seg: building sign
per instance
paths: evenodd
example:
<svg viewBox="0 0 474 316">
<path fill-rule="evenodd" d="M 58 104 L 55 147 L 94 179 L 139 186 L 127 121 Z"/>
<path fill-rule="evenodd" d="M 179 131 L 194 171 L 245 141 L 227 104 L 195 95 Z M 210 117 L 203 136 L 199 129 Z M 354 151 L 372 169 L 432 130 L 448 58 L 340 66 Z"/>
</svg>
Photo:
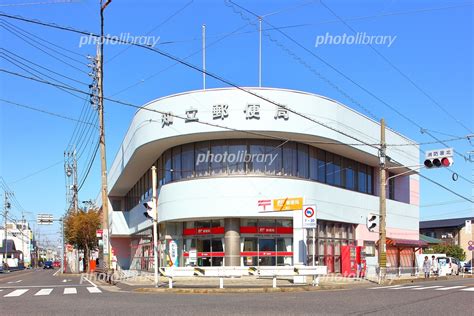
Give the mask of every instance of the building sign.
<svg viewBox="0 0 474 316">
<path fill-rule="evenodd" d="M 301 210 L 303 207 L 303 198 L 301 197 L 297 197 L 295 198 L 286 198 L 274 199 L 273 202 L 273 210 L 276 211 L 284 211 Z"/>
<path fill-rule="evenodd" d="M 240 229 L 240 233 L 243 234 L 275 234 L 279 235 L 284 234 L 292 235 L 293 233 L 293 227 L 272 227 L 266 226 L 268 227 L 247 226 L 241 226 Z"/>
<path fill-rule="evenodd" d="M 103 252 L 104 254 L 108 254 L 109 252 L 109 235 L 107 230 L 103 230 L 102 236 L 103 244 Z"/>
<path fill-rule="evenodd" d="M 187 236 L 192 235 L 215 235 L 224 234 L 224 227 L 212 227 L 210 228 L 185 228 L 183 231 L 183 235 Z"/>
<path fill-rule="evenodd" d="M 465 223 L 465 233 L 468 234 L 472 234 L 472 225 L 471 227 L 472 221 L 470 220 L 466 220 Z"/>
<path fill-rule="evenodd" d="M 443 148 L 445 149 L 441 149 L 428 151 L 425 152 L 425 157 L 426 159 L 444 157 L 452 157 L 454 151 L 453 148 Z"/>
<path fill-rule="evenodd" d="M 304 228 L 308 228 L 315 229 L 316 227 L 316 206 L 314 205 L 310 205 L 308 206 L 304 206 L 303 210 L 302 223 L 302 227 Z"/>
<path fill-rule="evenodd" d="M 96 237 L 98 238 L 102 238 L 103 230 L 101 229 L 97 229 L 96 232 Z"/>
<path fill-rule="evenodd" d="M 169 254 L 170 266 L 175 266 L 175 267 L 179 266 L 178 257 L 178 247 L 177 243 L 173 240 L 170 240 L 169 243 Z"/>
</svg>

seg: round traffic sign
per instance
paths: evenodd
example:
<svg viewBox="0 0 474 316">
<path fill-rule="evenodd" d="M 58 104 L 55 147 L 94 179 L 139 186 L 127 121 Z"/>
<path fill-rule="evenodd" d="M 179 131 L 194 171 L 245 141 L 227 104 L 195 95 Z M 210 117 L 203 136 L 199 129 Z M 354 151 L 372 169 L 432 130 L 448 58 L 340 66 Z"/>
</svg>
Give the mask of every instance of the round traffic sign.
<svg viewBox="0 0 474 316">
<path fill-rule="evenodd" d="M 307 218 L 310 218 L 314 216 L 314 212 L 315 212 L 313 208 L 311 207 L 307 207 L 306 209 L 305 207 L 304 214 Z"/>
</svg>

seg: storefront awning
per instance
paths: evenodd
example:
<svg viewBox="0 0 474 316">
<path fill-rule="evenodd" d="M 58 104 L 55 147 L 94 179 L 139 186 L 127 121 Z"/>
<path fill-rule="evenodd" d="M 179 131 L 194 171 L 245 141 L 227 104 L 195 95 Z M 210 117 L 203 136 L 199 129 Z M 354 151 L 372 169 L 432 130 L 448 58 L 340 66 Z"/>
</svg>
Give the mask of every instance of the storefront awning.
<svg viewBox="0 0 474 316">
<path fill-rule="evenodd" d="M 424 241 L 420 240 L 401 239 L 397 239 L 387 238 L 386 243 L 389 246 L 399 247 L 402 248 L 402 247 L 407 248 L 411 248 L 415 247 L 422 248 L 428 247 L 428 243 Z"/>
</svg>

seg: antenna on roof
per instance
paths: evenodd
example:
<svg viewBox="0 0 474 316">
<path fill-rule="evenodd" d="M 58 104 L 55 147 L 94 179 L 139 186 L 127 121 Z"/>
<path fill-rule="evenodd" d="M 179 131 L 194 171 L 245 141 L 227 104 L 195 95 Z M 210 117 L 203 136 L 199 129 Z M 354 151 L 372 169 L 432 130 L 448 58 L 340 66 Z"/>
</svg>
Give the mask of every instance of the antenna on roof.
<svg viewBox="0 0 474 316">
<path fill-rule="evenodd" d="M 203 90 L 207 89 L 206 88 L 206 26 L 204 23 L 202 26 L 202 45 L 203 57 L 202 62 L 203 74 L 202 72 L 203 80 Z"/>
</svg>

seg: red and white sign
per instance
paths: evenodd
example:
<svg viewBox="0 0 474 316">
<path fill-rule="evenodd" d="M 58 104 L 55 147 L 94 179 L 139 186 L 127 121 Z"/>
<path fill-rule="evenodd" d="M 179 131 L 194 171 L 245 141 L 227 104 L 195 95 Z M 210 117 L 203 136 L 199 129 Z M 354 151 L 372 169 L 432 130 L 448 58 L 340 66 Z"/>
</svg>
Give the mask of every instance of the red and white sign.
<svg viewBox="0 0 474 316">
<path fill-rule="evenodd" d="M 314 205 L 303 206 L 302 226 L 304 228 L 316 228 L 316 206 Z"/>
<path fill-rule="evenodd" d="M 272 200 L 268 199 L 264 200 L 258 200 L 258 206 L 259 210 L 264 211 L 272 211 L 272 209 L 267 210 L 266 207 L 272 205 Z"/>
<path fill-rule="evenodd" d="M 97 229 L 96 232 L 96 236 L 97 238 L 101 238 L 103 234 L 103 230 L 101 229 Z"/>
</svg>

